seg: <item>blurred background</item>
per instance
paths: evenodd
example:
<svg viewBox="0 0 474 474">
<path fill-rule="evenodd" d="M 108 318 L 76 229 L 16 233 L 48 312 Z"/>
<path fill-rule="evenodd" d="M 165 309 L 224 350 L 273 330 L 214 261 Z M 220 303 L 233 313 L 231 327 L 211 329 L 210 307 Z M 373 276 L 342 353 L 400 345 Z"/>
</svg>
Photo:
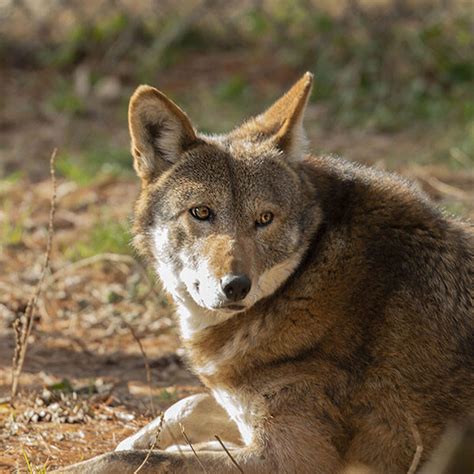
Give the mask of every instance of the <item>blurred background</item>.
<svg viewBox="0 0 474 474">
<path fill-rule="evenodd" d="M 470 167 L 474 146 L 473 118 L 474 114 L 474 6 L 471 0 L 246 0 L 240 1 L 206 0 L 0 0 L 0 48 L 2 83 L 0 153 L 1 168 L 4 176 L 19 170 L 35 178 L 48 172 L 40 152 L 47 154 L 56 145 L 65 160 L 60 171 L 68 178 L 75 166 L 87 165 L 96 172 L 98 167 L 125 168 L 129 166 L 126 110 L 130 94 L 139 82 L 160 87 L 186 109 L 202 131 L 225 131 L 244 118 L 261 110 L 307 69 L 316 75 L 307 124 L 316 152 L 344 153 L 350 159 L 383 161 L 387 166 L 411 163 L 443 163 L 455 169 Z"/>
<path fill-rule="evenodd" d="M 0 0 L 0 397 L 9 393 L 15 338 L 14 324 L 23 317 L 28 299 L 40 279 L 46 242 L 51 191 L 48 162 L 53 149 L 58 147 L 56 212 L 53 252 L 37 310 L 17 405 L 0 404 L 0 443 L 6 447 L 0 455 L 0 471 L 47 469 L 105 451 L 182 396 L 201 390 L 198 381 L 185 369 L 170 305 L 151 272 L 135 256 L 130 245 L 130 218 L 138 184 L 132 172 L 127 125 L 128 98 L 139 83 L 157 86 L 185 109 L 201 132 L 223 132 L 266 107 L 307 70 L 315 73 L 315 85 L 306 117 L 306 127 L 314 153 L 329 153 L 401 173 L 419 184 L 446 212 L 463 218 L 474 217 L 474 7 L 471 0 L 175 0 Z"/>
</svg>

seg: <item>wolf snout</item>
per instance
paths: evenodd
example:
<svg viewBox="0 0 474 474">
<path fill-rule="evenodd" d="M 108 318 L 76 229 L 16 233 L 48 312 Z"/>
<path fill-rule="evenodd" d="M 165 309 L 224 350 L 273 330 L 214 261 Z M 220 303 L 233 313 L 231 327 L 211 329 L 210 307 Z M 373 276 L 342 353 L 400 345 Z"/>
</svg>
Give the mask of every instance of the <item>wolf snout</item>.
<svg viewBox="0 0 474 474">
<path fill-rule="evenodd" d="M 251 286 L 251 280 L 244 274 L 231 274 L 227 275 L 221 279 L 221 287 L 223 292 L 228 300 L 234 302 L 242 300 L 246 297 L 250 290 Z"/>
</svg>

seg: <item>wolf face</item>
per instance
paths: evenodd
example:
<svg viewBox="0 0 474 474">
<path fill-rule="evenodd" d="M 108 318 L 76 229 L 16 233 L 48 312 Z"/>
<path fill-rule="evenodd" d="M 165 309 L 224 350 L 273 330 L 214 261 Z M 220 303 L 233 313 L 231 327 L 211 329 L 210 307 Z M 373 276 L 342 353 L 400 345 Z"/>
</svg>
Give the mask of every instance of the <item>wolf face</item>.
<svg viewBox="0 0 474 474">
<path fill-rule="evenodd" d="M 308 237 L 320 221 L 320 213 L 314 199 L 315 191 L 299 172 L 298 161 L 304 158 L 304 137 L 301 123 L 303 111 L 311 88 L 312 77 L 306 74 L 288 93 L 263 114 L 251 120 L 227 135 L 217 136 L 197 135 L 183 111 L 157 90 L 146 86 L 138 88 L 131 100 L 129 119 L 135 168 L 142 180 L 142 192 L 136 208 L 135 245 L 154 259 L 158 273 L 165 287 L 178 304 L 181 316 L 196 330 L 217 323 L 249 308 L 278 289 L 299 264 L 306 248 Z"/>
</svg>

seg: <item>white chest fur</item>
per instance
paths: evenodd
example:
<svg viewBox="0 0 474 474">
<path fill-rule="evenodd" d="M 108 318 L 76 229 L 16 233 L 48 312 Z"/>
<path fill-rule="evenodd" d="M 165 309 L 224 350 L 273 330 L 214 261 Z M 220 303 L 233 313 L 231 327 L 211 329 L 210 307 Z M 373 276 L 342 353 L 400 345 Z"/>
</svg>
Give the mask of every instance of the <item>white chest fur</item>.
<svg viewBox="0 0 474 474">
<path fill-rule="evenodd" d="M 247 394 L 231 392 L 226 389 L 217 388 L 212 390 L 214 396 L 217 401 L 227 412 L 230 417 L 237 425 L 243 441 L 246 445 L 250 445 L 253 438 L 253 425 L 252 421 L 253 417 L 253 413 L 251 401 L 251 397 Z"/>
</svg>

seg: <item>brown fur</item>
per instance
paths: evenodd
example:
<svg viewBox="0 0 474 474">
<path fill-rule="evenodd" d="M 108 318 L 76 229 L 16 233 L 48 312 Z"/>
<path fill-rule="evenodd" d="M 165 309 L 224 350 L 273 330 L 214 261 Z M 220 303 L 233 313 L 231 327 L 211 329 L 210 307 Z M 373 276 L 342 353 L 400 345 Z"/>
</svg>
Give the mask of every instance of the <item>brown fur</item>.
<svg viewBox="0 0 474 474">
<path fill-rule="evenodd" d="M 183 248 L 192 249 L 188 260 L 206 257 L 219 278 L 230 270 L 248 272 L 254 278 L 303 250 L 303 254 L 295 270 L 272 295 L 258 300 L 248 309 L 183 339 L 192 368 L 211 391 L 220 390 L 245 401 L 245 413 L 252 432 L 250 444 L 232 453 L 245 472 L 336 473 L 351 465 L 365 466 L 366 472 L 407 473 L 417 447 L 412 431 L 418 431 L 424 447 L 420 467 L 430 457 L 448 423 L 463 419 L 474 410 L 473 236 L 467 225 L 442 215 L 421 192 L 400 178 L 334 158 L 309 156 L 297 148 L 302 142 L 301 119 L 313 78 L 307 74 L 267 112 L 224 137 L 195 136 L 183 113 L 152 88 L 138 90 L 132 99 L 130 117 L 134 155 L 144 185 L 136 207 L 135 242 L 140 251 L 154 261 L 160 258 L 151 238 L 152 227 L 164 222 L 169 230 L 170 265 L 180 265 L 175 256 Z M 158 144 L 144 162 L 140 148 L 144 128 L 136 112 L 155 93 L 156 110 L 164 103 L 168 111 L 156 121 L 163 126 L 167 120 L 186 121 L 174 144 L 183 155 L 171 157 L 160 150 L 158 136 L 146 142 Z M 194 205 L 195 196 L 206 196 L 206 205 L 220 206 L 229 216 L 212 224 L 219 230 L 204 230 L 187 215 L 173 215 L 178 203 Z M 155 452 L 141 472 L 197 472 L 200 468 L 193 455 Z M 95 472 L 133 472 L 144 453 L 124 451 L 103 456 Z M 248 224 L 259 209 L 258 200 L 275 212 L 275 226 L 258 235 Z M 234 468 L 225 453 L 203 451 L 199 457 L 209 472 L 231 472 Z"/>
</svg>

